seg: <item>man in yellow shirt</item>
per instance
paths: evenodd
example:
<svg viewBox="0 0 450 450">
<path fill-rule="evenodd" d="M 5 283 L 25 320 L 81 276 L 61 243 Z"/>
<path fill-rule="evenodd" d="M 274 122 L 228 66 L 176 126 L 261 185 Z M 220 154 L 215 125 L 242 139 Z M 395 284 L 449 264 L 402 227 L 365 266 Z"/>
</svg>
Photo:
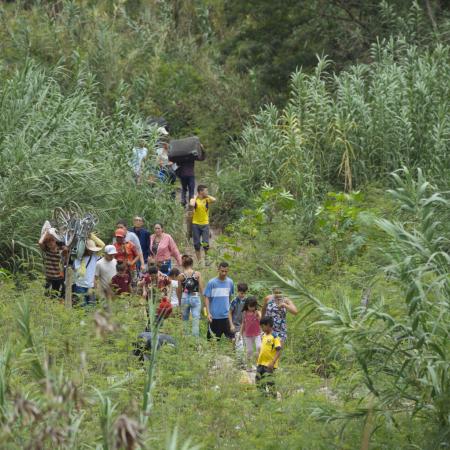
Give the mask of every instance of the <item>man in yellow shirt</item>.
<svg viewBox="0 0 450 450">
<path fill-rule="evenodd" d="M 275 384 L 273 380 L 273 372 L 278 366 L 282 346 L 280 338 L 273 334 L 273 317 L 265 317 L 259 321 L 263 332 L 262 342 L 257 364 L 256 382 L 258 386 L 258 388 L 264 392 L 268 392 L 273 395 L 276 395 L 274 388 Z"/>
<path fill-rule="evenodd" d="M 196 253 L 197 259 L 199 262 L 201 259 L 201 249 L 203 248 L 205 252 L 205 257 L 209 247 L 209 208 L 212 203 L 216 201 L 216 199 L 208 194 L 208 188 L 204 185 L 199 185 L 197 189 L 197 196 L 190 200 L 190 205 L 194 210 L 192 221 L 192 231 L 194 248 Z"/>
</svg>

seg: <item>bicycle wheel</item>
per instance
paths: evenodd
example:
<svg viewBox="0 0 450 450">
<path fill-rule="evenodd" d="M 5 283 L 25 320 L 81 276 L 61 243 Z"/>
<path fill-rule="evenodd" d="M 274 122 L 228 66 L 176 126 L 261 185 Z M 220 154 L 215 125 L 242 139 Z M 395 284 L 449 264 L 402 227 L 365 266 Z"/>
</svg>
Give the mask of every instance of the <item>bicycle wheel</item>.
<svg viewBox="0 0 450 450">
<path fill-rule="evenodd" d="M 70 216 L 73 217 L 80 219 L 81 219 L 83 215 L 82 211 L 80 207 L 76 202 L 72 201 L 71 201 L 68 206 L 68 211 L 70 212 Z"/>
<path fill-rule="evenodd" d="M 61 234 L 64 234 L 68 227 L 70 219 L 70 217 L 64 209 L 60 207 L 56 207 L 53 212 L 53 220 L 55 224 L 55 226 Z"/>
</svg>

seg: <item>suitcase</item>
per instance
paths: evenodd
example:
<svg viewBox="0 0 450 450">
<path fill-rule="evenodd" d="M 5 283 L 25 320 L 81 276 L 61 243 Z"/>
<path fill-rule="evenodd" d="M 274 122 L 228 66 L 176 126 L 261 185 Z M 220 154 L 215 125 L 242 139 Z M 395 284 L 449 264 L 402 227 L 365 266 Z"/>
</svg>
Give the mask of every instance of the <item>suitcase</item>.
<svg viewBox="0 0 450 450">
<path fill-rule="evenodd" d="M 205 153 L 203 148 L 198 137 L 194 136 L 192 137 L 176 140 L 171 140 L 169 148 L 169 160 L 176 163 L 182 163 L 188 161 L 194 160 L 203 161 L 205 158 Z"/>
</svg>

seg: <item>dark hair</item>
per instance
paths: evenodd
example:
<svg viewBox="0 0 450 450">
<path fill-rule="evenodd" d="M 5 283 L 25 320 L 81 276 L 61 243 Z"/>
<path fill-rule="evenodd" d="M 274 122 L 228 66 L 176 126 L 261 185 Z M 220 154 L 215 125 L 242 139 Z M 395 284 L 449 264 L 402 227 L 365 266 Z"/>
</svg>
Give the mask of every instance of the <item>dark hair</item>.
<svg viewBox="0 0 450 450">
<path fill-rule="evenodd" d="M 117 262 L 116 267 L 117 272 L 119 272 L 127 268 L 126 267 L 126 266 L 125 262 Z"/>
<path fill-rule="evenodd" d="M 185 268 L 193 266 L 194 262 L 192 257 L 190 256 L 185 256 L 182 261 L 182 266 Z"/>
<path fill-rule="evenodd" d="M 160 229 L 164 229 L 164 224 L 163 226 L 162 222 L 158 221 L 154 223 L 153 226 L 154 227 L 158 225 L 162 228 Z"/>
<path fill-rule="evenodd" d="M 199 193 L 203 191 L 203 190 L 207 189 L 207 186 L 205 185 L 200 184 L 199 186 L 198 184 L 197 191 Z"/>
<path fill-rule="evenodd" d="M 176 277 L 180 274 L 180 270 L 177 268 L 172 268 L 169 273 L 168 276 L 171 277 Z"/>
<path fill-rule="evenodd" d="M 260 320 L 260 324 L 261 326 L 266 325 L 273 327 L 273 319 L 272 317 L 268 317 L 266 316 Z"/>
<path fill-rule="evenodd" d="M 248 291 L 248 285 L 246 283 L 240 282 L 237 285 L 237 291 L 240 292 L 244 292 L 244 293 Z"/>
<path fill-rule="evenodd" d="M 128 228 L 128 224 L 126 220 L 122 219 L 121 219 L 116 222 L 116 226 L 118 225 L 122 225 L 127 228 Z"/>
<path fill-rule="evenodd" d="M 242 311 L 248 311 L 249 306 L 250 307 L 255 307 L 257 310 L 259 306 L 256 296 L 249 296 L 246 300 L 242 309 Z"/>
<path fill-rule="evenodd" d="M 158 267 L 155 265 L 150 265 L 148 268 L 148 274 L 152 275 L 153 274 L 157 274 L 158 272 Z"/>
<path fill-rule="evenodd" d="M 219 269 L 222 268 L 228 268 L 229 266 L 228 262 L 223 261 L 219 263 L 218 267 Z"/>
</svg>

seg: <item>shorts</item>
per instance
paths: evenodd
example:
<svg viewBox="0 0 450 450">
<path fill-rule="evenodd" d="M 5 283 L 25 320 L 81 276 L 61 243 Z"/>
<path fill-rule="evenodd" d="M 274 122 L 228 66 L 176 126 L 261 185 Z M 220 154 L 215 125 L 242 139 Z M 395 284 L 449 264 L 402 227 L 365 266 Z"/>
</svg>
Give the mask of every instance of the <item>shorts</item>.
<svg viewBox="0 0 450 450">
<path fill-rule="evenodd" d="M 209 225 L 204 225 L 192 224 L 192 232 L 194 249 L 199 252 L 203 248 L 206 252 L 209 248 Z"/>
<path fill-rule="evenodd" d="M 218 340 L 220 339 L 222 335 L 230 339 L 234 338 L 234 333 L 230 329 L 229 318 L 223 319 L 213 319 L 208 328 L 207 337 L 208 341 L 214 337 Z"/>
<path fill-rule="evenodd" d="M 273 376 L 276 369 L 270 369 L 262 365 L 258 365 L 257 368 L 255 379 L 258 390 L 266 394 L 276 397 L 276 392 L 275 387 L 274 376 Z"/>
</svg>

